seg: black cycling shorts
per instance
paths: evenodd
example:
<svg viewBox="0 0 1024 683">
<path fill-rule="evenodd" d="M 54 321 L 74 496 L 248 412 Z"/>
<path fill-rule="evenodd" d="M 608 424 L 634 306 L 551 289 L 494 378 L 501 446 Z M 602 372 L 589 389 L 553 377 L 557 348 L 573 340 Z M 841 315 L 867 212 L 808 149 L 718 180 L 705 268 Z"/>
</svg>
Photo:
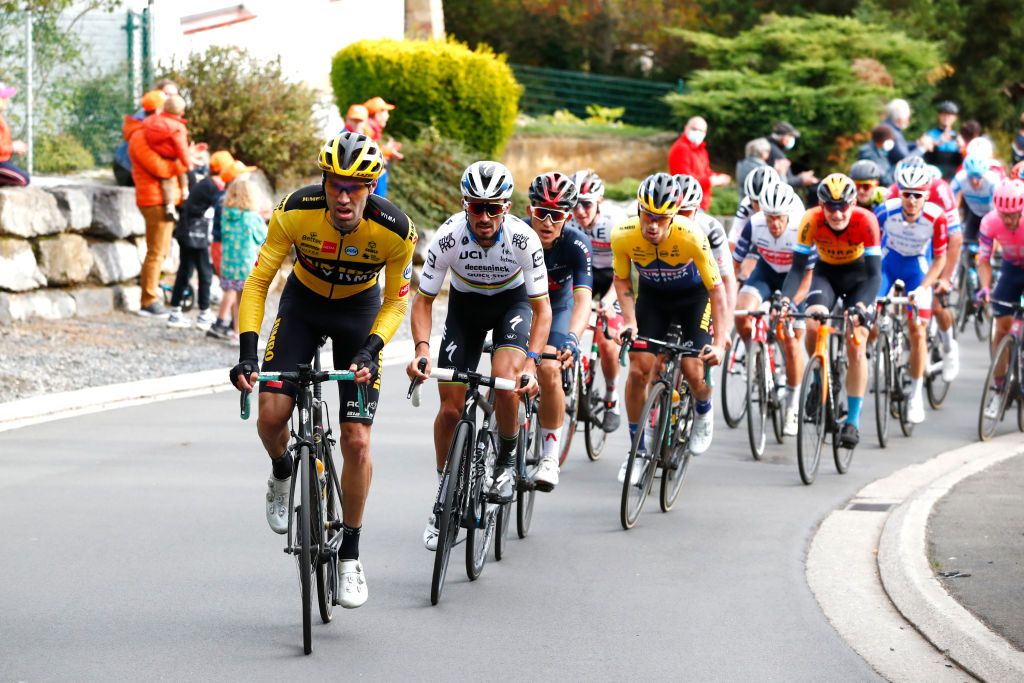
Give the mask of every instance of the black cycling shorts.
<svg viewBox="0 0 1024 683">
<path fill-rule="evenodd" d="M 964 219 L 962 224 L 963 242 L 966 244 L 977 244 L 979 240 L 980 227 L 983 216 L 979 216 L 975 214 L 969 209 L 965 209 L 964 214 Z"/>
<path fill-rule="evenodd" d="M 712 323 L 710 297 L 708 292 L 703 286 L 691 288 L 692 292 L 687 291 L 679 294 L 673 294 L 647 289 L 641 286 L 636 302 L 636 316 L 639 335 L 660 340 L 665 340 L 670 324 L 677 323 L 681 326 L 683 343 L 690 342 L 691 348 L 700 349 L 712 341 L 711 327 Z M 658 349 L 646 349 L 634 345 L 633 350 L 640 351 L 656 352 Z"/>
<path fill-rule="evenodd" d="M 804 310 L 815 305 L 821 305 L 831 311 L 839 297 L 843 299 L 845 307 L 849 308 L 857 303 L 862 303 L 868 310 L 872 310 L 878 293 L 869 276 L 866 262 L 862 259 L 849 264 L 833 265 L 818 261 L 813 270 L 809 292 L 802 306 Z"/>
<path fill-rule="evenodd" d="M 592 288 L 593 296 L 593 300 L 596 302 L 602 299 L 613 286 L 614 270 L 611 268 L 603 269 L 593 268 L 593 284 Z"/>
<path fill-rule="evenodd" d="M 299 363 L 311 363 L 320 339 L 325 336 L 332 340 L 334 367 L 340 370 L 347 369 L 356 353 L 363 347 L 381 307 L 380 289 L 377 285 L 345 299 L 328 299 L 309 290 L 292 275 L 287 282 L 281 297 L 277 316 L 268 341 L 262 366 L 264 372 L 294 371 Z M 365 390 L 365 409 L 369 416 L 365 419 L 359 416 L 357 387 L 353 381 L 339 382 L 341 406 L 339 421 L 372 424 L 378 403 L 381 377 L 379 373 L 377 380 Z M 291 383 L 265 383 L 260 384 L 260 391 L 295 396 L 298 389 Z M 378 366 L 382 366 L 382 351 L 378 359 Z"/>
<path fill-rule="evenodd" d="M 452 368 L 463 371 L 476 371 L 487 333 L 493 331 L 492 338 L 495 350 L 506 348 L 517 348 L 525 355 L 528 348 L 533 311 L 526 294 L 525 285 L 494 295 L 485 295 L 461 292 L 453 288 L 450 290 L 448 311 L 438 355 L 437 367 Z"/>
</svg>

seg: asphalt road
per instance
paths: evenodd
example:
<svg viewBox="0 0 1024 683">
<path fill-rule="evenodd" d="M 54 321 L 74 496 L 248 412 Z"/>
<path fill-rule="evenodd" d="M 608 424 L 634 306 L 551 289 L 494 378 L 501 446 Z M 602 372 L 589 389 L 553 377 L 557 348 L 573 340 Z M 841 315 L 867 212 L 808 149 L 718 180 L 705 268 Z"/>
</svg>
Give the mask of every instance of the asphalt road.
<svg viewBox="0 0 1024 683">
<path fill-rule="evenodd" d="M 965 345 L 963 371 L 942 412 L 932 414 L 911 440 L 896 435 L 885 452 L 874 445 L 870 400 L 865 407 L 864 440 L 847 475 L 840 476 L 826 459 L 813 487 L 799 484 L 793 443 L 772 446 L 766 463 L 751 460 L 744 431 L 726 429 L 719 415 L 713 450 L 694 461 L 677 508 L 663 515 L 651 499 L 635 529 L 625 532 L 618 525 L 619 486 L 614 479 L 627 444 L 624 428 L 614 435 L 601 462 L 587 462 L 580 435 L 556 491 L 539 498 L 529 539 L 512 541 L 507 559 L 487 565 L 480 580 L 470 584 L 456 555 L 440 606 L 428 604 L 432 558 L 419 539 L 436 490 L 429 433 L 436 395 L 415 410 L 404 399 L 406 384 L 399 368 L 388 368 L 374 440 L 375 475 L 361 546 L 371 598 L 359 611 L 337 609 L 334 623 L 314 627 L 314 654 L 302 657 L 299 592 L 292 558 L 282 553 L 283 538 L 269 532 L 262 512 L 268 467 L 251 423 L 240 422 L 235 393 L 157 403 L 45 424 L 0 434 L 0 569 L 0 680 L 222 679 L 276 680 L 312 674 L 381 679 L 667 678 L 697 680 L 872 680 L 878 675 L 832 630 L 804 580 L 805 550 L 820 520 L 868 482 L 972 440 L 987 353 L 972 339 Z"/>
</svg>

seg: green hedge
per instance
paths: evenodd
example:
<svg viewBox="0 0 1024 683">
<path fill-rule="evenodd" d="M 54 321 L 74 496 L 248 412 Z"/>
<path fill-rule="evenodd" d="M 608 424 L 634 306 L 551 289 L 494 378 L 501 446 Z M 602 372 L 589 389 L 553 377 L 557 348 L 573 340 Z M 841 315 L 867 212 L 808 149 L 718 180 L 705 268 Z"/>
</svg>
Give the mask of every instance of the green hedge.
<svg viewBox="0 0 1024 683">
<path fill-rule="evenodd" d="M 64 133 L 40 135 L 36 138 L 33 151 L 33 169 L 35 173 L 52 174 L 64 174 L 94 168 L 95 163 L 92 153 L 74 136 Z"/>
<path fill-rule="evenodd" d="M 427 127 L 434 127 L 442 137 L 456 140 L 488 157 L 497 158 L 512 135 L 521 89 L 504 59 L 484 45 L 472 50 L 458 42 L 424 41 L 364 40 L 348 46 L 337 53 L 332 62 L 331 80 L 338 108 L 344 113 L 350 104 L 363 102 L 374 96 L 380 96 L 397 106 L 388 124 L 388 134 L 413 140 Z"/>
</svg>

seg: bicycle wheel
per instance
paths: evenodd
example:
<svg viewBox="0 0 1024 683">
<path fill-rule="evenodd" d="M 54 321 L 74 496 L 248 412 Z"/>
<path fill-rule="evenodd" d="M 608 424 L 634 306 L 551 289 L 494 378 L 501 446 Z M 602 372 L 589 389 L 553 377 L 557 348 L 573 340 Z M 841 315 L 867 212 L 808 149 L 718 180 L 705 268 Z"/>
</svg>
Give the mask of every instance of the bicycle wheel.
<svg viewBox="0 0 1024 683">
<path fill-rule="evenodd" d="M 990 315 L 988 306 L 981 306 L 977 308 L 973 317 L 973 324 L 975 333 L 978 340 L 984 342 L 988 341 L 990 328 Z"/>
<path fill-rule="evenodd" d="M 435 605 L 439 602 L 443 589 L 451 552 L 456 542 L 464 511 L 465 488 L 468 481 L 470 460 L 464 457 L 470 430 L 470 425 L 464 422 L 459 422 L 445 463 L 437 500 L 435 504 L 435 515 L 439 533 L 432 575 L 431 592 L 431 604 Z"/>
<path fill-rule="evenodd" d="M 798 466 L 800 477 L 805 485 L 813 484 L 818 468 L 826 430 L 826 395 L 827 389 L 822 379 L 823 364 L 820 357 L 815 356 L 810 359 L 803 374 L 799 398 L 798 413 L 799 420 L 797 444 Z"/>
<path fill-rule="evenodd" d="M 572 373 L 572 385 L 565 393 L 565 414 L 560 439 L 561 448 L 559 456 L 559 466 L 563 465 L 567 458 L 575 435 L 579 419 L 580 394 L 579 387 L 581 383 L 580 370 L 580 364 L 577 360 Z"/>
<path fill-rule="evenodd" d="M 1018 379 L 1014 374 L 1011 363 L 1015 345 L 1013 335 L 1006 335 L 1000 342 L 995 351 L 985 380 L 979 415 L 978 432 L 981 441 L 988 441 L 995 433 L 997 426 L 1002 420 L 1009 402 L 1010 393 Z M 999 382 L 995 381 L 997 368 L 1005 373 Z"/>
<path fill-rule="evenodd" d="M 602 394 L 592 386 L 580 400 L 585 400 L 588 407 L 587 416 L 584 426 L 584 435 L 587 454 L 591 461 L 599 461 L 608 437 L 603 427 L 604 417 L 607 409 Z"/>
<path fill-rule="evenodd" d="M 722 374 L 721 378 L 722 390 L 723 415 L 727 425 L 731 428 L 736 428 L 746 412 L 746 365 L 745 361 L 746 351 L 745 346 L 741 338 L 734 332 L 732 336 L 732 343 L 726 354 L 722 367 Z"/>
<path fill-rule="evenodd" d="M 774 377 L 774 386 L 769 397 L 769 412 L 773 427 L 776 442 L 780 444 L 784 442 L 785 412 L 785 397 L 782 389 L 787 386 L 785 355 L 781 344 L 776 339 L 774 343 L 774 360 L 775 364 Z"/>
<path fill-rule="evenodd" d="M 329 623 L 333 616 L 333 608 L 338 599 L 339 578 L 337 553 L 331 549 L 332 542 L 340 532 L 342 521 L 340 501 L 340 492 L 336 488 L 333 458 L 326 442 L 322 442 L 322 453 L 321 460 L 325 466 L 325 485 L 321 492 L 321 499 L 323 503 L 323 514 L 319 516 L 322 531 L 320 535 L 321 561 L 317 564 L 316 583 L 320 615 L 323 623 Z"/>
<path fill-rule="evenodd" d="M 471 452 L 467 449 L 465 456 L 472 461 L 470 482 L 467 498 L 465 524 L 467 530 L 466 551 L 466 569 L 468 578 L 473 582 L 479 577 L 483 569 L 494 533 L 498 506 L 487 502 L 484 487 L 486 463 L 496 461 L 497 449 L 489 432 L 480 431 L 477 435 L 476 448 Z"/>
<path fill-rule="evenodd" d="M 951 384 L 943 379 L 942 372 L 943 353 L 940 339 L 936 333 L 928 337 L 928 353 L 925 380 L 925 387 L 929 404 L 934 411 L 941 408 L 948 394 Z"/>
<path fill-rule="evenodd" d="M 299 525 L 298 539 L 299 545 L 298 567 L 301 590 L 303 630 L 303 649 L 305 654 L 311 654 L 311 632 L 313 577 L 314 571 L 311 526 L 311 500 L 312 496 L 310 479 L 311 465 L 310 450 L 307 444 L 300 447 L 299 466 L 297 476 L 300 483 L 300 504 L 297 514 Z"/>
<path fill-rule="evenodd" d="M 768 407 L 767 379 L 765 375 L 767 365 L 766 348 L 759 342 L 752 342 L 747 358 L 746 417 L 749 444 L 754 459 L 759 461 L 764 452 L 767 438 L 766 431 Z"/>
<path fill-rule="evenodd" d="M 841 425 L 845 423 L 847 412 L 847 394 L 845 386 L 846 376 L 845 367 L 838 362 L 833 362 L 830 377 L 831 386 L 830 390 L 831 396 L 831 403 L 835 412 L 831 421 L 833 430 L 832 439 L 832 449 L 835 466 L 838 474 L 844 474 L 848 471 L 853 455 L 854 449 L 840 446 L 840 435 Z"/>
<path fill-rule="evenodd" d="M 668 418 L 669 409 L 663 409 L 666 403 L 663 399 L 667 389 L 665 384 L 658 382 L 650 388 L 649 395 L 641 413 L 636 434 L 633 438 L 624 477 L 620 508 L 620 521 L 624 529 L 631 529 L 635 524 L 653 483 L 658 462 L 658 452 L 660 448 L 660 441 L 665 430 L 662 421 Z M 646 449 L 640 449 L 639 445 L 645 431 L 645 425 L 649 424 L 653 412 L 656 416 L 656 426 L 654 434 L 658 444 L 645 444 Z M 634 483 L 634 469 L 637 472 Z"/>
<path fill-rule="evenodd" d="M 520 436 L 529 435 L 524 441 L 523 460 L 519 485 L 517 487 L 516 512 L 517 534 L 520 539 L 527 537 L 532 519 L 536 491 L 532 484 L 533 478 L 540 460 L 542 451 L 542 440 L 540 434 L 540 421 L 535 409 L 531 414 L 531 421 L 527 428 L 520 432 Z"/>
<path fill-rule="evenodd" d="M 890 342 L 887 334 L 881 333 L 877 339 L 873 356 L 872 378 L 871 391 L 873 399 L 877 438 L 881 448 L 886 448 L 888 440 L 888 433 L 889 419 L 891 415 L 891 400 L 892 372 Z"/>
<path fill-rule="evenodd" d="M 663 512 L 668 512 L 673 506 L 679 494 L 692 456 L 688 446 L 694 418 L 694 402 L 688 390 L 682 392 L 679 403 L 673 411 L 673 427 L 675 434 L 671 442 L 671 453 L 668 454 L 666 466 L 662 471 L 662 477 L 660 493 L 660 506 Z"/>
</svg>

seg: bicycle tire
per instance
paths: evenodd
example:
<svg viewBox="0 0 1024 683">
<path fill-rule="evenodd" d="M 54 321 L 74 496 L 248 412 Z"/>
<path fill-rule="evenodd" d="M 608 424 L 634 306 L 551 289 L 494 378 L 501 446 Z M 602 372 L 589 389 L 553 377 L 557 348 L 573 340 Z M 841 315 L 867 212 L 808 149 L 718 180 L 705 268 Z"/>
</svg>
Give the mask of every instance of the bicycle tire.
<svg viewBox="0 0 1024 683">
<path fill-rule="evenodd" d="M 746 408 L 746 399 L 743 393 L 746 388 L 746 367 L 745 358 L 736 359 L 740 347 L 745 344 L 736 332 L 733 332 L 731 346 L 727 351 L 722 366 L 721 378 L 722 390 L 723 416 L 727 425 L 731 428 L 736 428 L 744 416 Z"/>
<path fill-rule="evenodd" d="M 474 450 L 467 449 L 463 456 L 472 460 L 470 484 L 467 497 L 465 523 L 467 532 L 466 549 L 466 571 L 469 579 L 474 582 L 480 575 L 485 565 L 495 527 L 495 518 L 498 506 L 487 502 L 484 486 L 486 463 L 490 460 L 497 461 L 497 450 L 488 433 L 478 432 Z M 487 450 L 493 450 L 494 458 L 488 458 Z"/>
<path fill-rule="evenodd" d="M 891 415 L 891 400 L 892 372 L 890 344 L 888 333 L 881 333 L 877 338 L 873 355 L 872 386 L 876 431 L 879 447 L 887 448 L 888 438 L 889 419 Z"/>
<path fill-rule="evenodd" d="M 340 496 L 335 490 L 333 460 L 329 452 L 329 445 L 322 441 L 321 446 L 326 478 L 325 495 L 321 494 L 324 503 L 322 521 L 322 529 L 319 542 L 323 548 L 329 548 L 331 542 L 340 531 L 341 519 Z M 338 560 L 336 553 L 331 553 L 331 557 L 323 558 L 317 565 L 316 582 L 319 609 L 322 622 L 329 623 L 333 617 L 333 607 L 337 604 L 339 587 Z"/>
<path fill-rule="evenodd" d="M 855 449 L 841 446 L 840 432 L 841 426 L 845 421 L 847 406 L 847 395 L 845 387 L 846 379 L 845 365 L 843 365 L 843 361 L 833 362 L 829 380 L 832 384 L 830 402 L 834 410 L 832 425 L 833 430 L 832 439 L 832 450 L 835 467 L 839 474 L 845 474 L 849 469 Z"/>
<path fill-rule="evenodd" d="M 650 444 L 646 444 L 645 452 L 641 455 L 639 446 L 652 412 L 657 406 L 659 409 L 658 424 L 654 433 L 656 439 L 660 439 L 664 430 L 663 420 L 668 417 L 668 410 L 663 409 L 662 397 L 668 389 L 664 383 L 658 381 L 650 388 L 648 397 L 640 415 L 637 431 L 632 441 L 626 467 L 620 504 L 620 524 L 627 530 L 634 527 L 652 486 L 659 458 L 650 453 L 660 448 L 660 443 L 653 449 Z M 631 483 L 633 468 L 641 468 L 636 484 Z"/>
<path fill-rule="evenodd" d="M 308 445 L 302 445 L 300 449 L 298 476 L 300 484 L 300 508 L 298 513 L 299 525 L 299 570 L 301 591 L 303 632 L 303 649 L 305 654 L 311 654 L 312 622 L 312 597 L 313 585 L 311 521 L 310 460 L 310 453 Z"/>
<path fill-rule="evenodd" d="M 537 412 L 532 410 L 530 426 L 523 433 L 530 435 L 526 440 L 526 446 L 523 453 L 524 460 L 522 469 L 521 485 L 517 486 L 516 509 L 517 534 L 520 539 L 526 538 L 530 529 L 536 494 L 536 490 L 531 484 L 541 456 L 542 442 L 540 434 L 540 421 Z"/>
<path fill-rule="evenodd" d="M 692 456 L 689 447 L 689 440 L 695 415 L 694 401 L 688 390 L 684 390 L 680 398 L 679 404 L 673 411 L 676 420 L 673 427 L 676 431 L 675 437 L 672 442 L 672 452 L 668 455 L 663 469 L 659 500 L 662 512 L 669 512 L 675 504 L 685 479 Z"/>
<path fill-rule="evenodd" d="M 747 360 L 746 422 L 747 426 L 748 440 L 752 455 L 755 460 L 760 460 L 764 453 L 767 440 L 766 432 L 768 413 L 768 398 L 765 374 L 765 369 L 767 364 L 766 349 L 760 342 L 751 342 Z"/>
<path fill-rule="evenodd" d="M 1010 394 L 1018 380 L 1014 375 L 1014 369 L 1012 363 L 1012 356 L 1014 337 L 1008 334 L 1000 342 L 993 355 L 983 388 L 979 413 L 978 432 L 980 441 L 987 441 L 991 439 L 1004 416 Z M 990 394 L 995 391 L 995 369 L 1005 355 L 1008 366 L 1001 391 L 1002 395 L 997 416 L 990 418 L 986 418 L 986 408 L 988 404 Z"/>
<path fill-rule="evenodd" d="M 576 432 L 579 419 L 579 387 L 581 383 L 580 364 L 578 360 L 574 365 L 572 386 L 565 396 L 565 415 L 563 419 L 563 426 L 560 436 L 561 449 L 559 455 L 559 467 L 563 465 L 568 456 Z"/>
<path fill-rule="evenodd" d="M 801 481 L 806 485 L 811 485 L 814 481 L 820 462 L 820 458 L 825 436 L 825 428 L 827 389 L 823 380 L 823 365 L 820 357 L 815 356 L 809 359 L 803 375 L 800 392 L 798 410 L 797 462 Z"/>
<path fill-rule="evenodd" d="M 455 544 L 462 521 L 463 509 L 463 491 L 468 473 L 463 456 L 470 426 L 461 421 L 457 426 L 446 460 L 439 489 L 441 511 L 436 520 L 438 527 L 438 542 L 435 554 L 431 586 L 431 605 L 437 605 L 442 594 L 451 552 Z"/>
<path fill-rule="evenodd" d="M 950 389 L 951 383 L 944 380 L 942 376 L 941 366 L 938 370 L 925 373 L 925 388 L 929 404 L 934 411 L 942 407 Z M 928 364 L 941 363 L 943 356 L 941 349 L 941 342 L 937 335 L 930 335 L 928 342 Z"/>
<path fill-rule="evenodd" d="M 603 426 L 604 418 L 607 408 L 603 399 L 592 387 L 585 394 L 588 408 L 584 426 L 584 437 L 587 454 L 589 459 L 594 462 L 599 461 L 607 440 L 607 435 Z"/>
<path fill-rule="evenodd" d="M 909 365 L 905 363 L 896 368 L 895 376 L 900 398 L 897 405 L 898 420 L 900 425 L 901 431 L 905 437 L 912 437 L 915 425 L 909 419 L 909 406 L 911 379 L 909 373 Z"/>
<path fill-rule="evenodd" d="M 975 333 L 978 340 L 982 342 L 988 341 L 988 337 L 990 325 L 990 317 L 987 306 L 982 306 L 977 309 L 973 318 L 973 324 Z"/>
<path fill-rule="evenodd" d="M 775 379 L 773 393 L 769 398 L 770 415 L 776 442 L 781 445 L 784 441 L 785 413 L 785 404 L 782 389 L 787 386 L 786 373 L 786 363 L 784 349 L 777 339 L 774 344 L 775 371 L 774 375 Z"/>
</svg>

